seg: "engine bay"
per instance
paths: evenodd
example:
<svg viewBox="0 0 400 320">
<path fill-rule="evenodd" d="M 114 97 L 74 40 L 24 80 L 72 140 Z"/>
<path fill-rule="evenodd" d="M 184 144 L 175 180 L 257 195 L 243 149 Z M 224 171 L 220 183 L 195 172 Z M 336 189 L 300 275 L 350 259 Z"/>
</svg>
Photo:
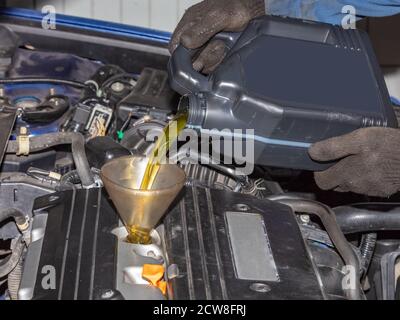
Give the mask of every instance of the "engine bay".
<svg viewBox="0 0 400 320">
<path fill-rule="evenodd" d="M 150 244 L 129 243 L 119 207 L 112 201 L 101 172 L 105 165 L 127 157 L 148 157 L 156 141 L 148 141 L 149 132 L 158 135 L 177 114 L 182 97 L 169 86 L 167 68 L 169 56 L 166 45 L 142 39 L 129 40 L 119 36 L 107 37 L 95 32 L 84 33 L 65 27 L 52 34 L 31 25 L 5 20 L 0 27 L 8 42 L 8 50 L 0 62 L 7 71 L 0 81 L 0 142 L 4 152 L 0 175 L 0 297 L 12 300 L 93 300 L 266 299 L 352 299 L 387 300 L 400 299 L 400 266 L 399 205 L 397 195 L 385 200 L 347 193 L 319 190 L 310 171 L 256 165 L 251 175 L 237 175 L 233 165 L 201 164 L 179 160 L 178 166 L 186 175 L 184 186 L 151 232 Z M 120 202 L 131 207 L 140 206 L 140 199 L 123 194 Z M 153 198 L 146 205 L 154 205 Z M 167 176 L 173 182 L 176 176 Z"/>
</svg>

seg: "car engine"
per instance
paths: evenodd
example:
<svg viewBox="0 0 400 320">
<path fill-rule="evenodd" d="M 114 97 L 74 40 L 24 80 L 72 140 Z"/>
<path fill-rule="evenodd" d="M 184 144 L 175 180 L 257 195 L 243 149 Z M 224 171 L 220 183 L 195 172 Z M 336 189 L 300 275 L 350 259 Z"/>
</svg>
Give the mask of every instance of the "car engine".
<svg viewBox="0 0 400 320">
<path fill-rule="evenodd" d="M 0 61 L 2 70 L 6 70 L 0 80 L 0 143 L 3 155 L 0 178 L 0 297 L 12 300 L 134 300 L 225 299 L 362 299 L 381 300 L 400 299 L 400 257 L 400 206 L 395 195 L 386 201 L 353 194 L 318 190 L 311 172 L 277 167 L 257 166 L 251 175 L 237 175 L 233 165 L 195 163 L 183 158 L 178 165 L 186 174 L 185 186 L 152 231 L 150 244 L 136 244 L 125 241 L 127 232 L 101 176 L 102 167 L 117 159 L 132 156 L 148 156 L 155 144 L 146 138 L 150 132 L 159 134 L 177 112 L 181 98 L 168 84 L 167 62 L 169 57 L 166 46 L 146 40 L 129 40 L 116 36 L 108 38 L 95 32 L 84 34 L 66 28 L 38 36 L 38 27 L 5 20 L 0 30 L 5 40 Z M 124 198 L 131 207 L 138 204 Z"/>
</svg>

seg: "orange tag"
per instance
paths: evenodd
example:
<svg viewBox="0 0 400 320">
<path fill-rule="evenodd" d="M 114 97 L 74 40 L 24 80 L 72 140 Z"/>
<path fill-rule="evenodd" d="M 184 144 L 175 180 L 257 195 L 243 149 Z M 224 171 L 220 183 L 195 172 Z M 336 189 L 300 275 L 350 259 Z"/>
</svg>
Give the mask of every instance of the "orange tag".
<svg viewBox="0 0 400 320">
<path fill-rule="evenodd" d="M 150 282 L 153 286 L 157 287 L 161 290 L 164 295 L 166 294 L 167 283 L 163 279 L 165 271 L 163 265 L 153 264 L 144 264 L 143 267 L 142 274 L 142 278 Z"/>
<path fill-rule="evenodd" d="M 164 296 L 165 294 L 166 296 L 167 286 L 167 282 L 163 280 L 162 280 L 157 283 L 157 287 L 160 289 Z"/>
</svg>

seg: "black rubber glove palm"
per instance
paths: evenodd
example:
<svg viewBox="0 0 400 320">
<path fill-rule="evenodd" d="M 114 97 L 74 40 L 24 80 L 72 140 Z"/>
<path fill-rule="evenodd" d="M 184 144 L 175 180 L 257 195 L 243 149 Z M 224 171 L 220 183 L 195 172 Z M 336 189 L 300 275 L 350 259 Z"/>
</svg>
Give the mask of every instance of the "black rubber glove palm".
<svg viewBox="0 0 400 320">
<path fill-rule="evenodd" d="M 336 191 L 347 192 L 347 191 L 372 196 L 387 197 L 399 191 L 400 189 L 400 130 L 391 128 L 371 127 L 357 130 L 349 134 L 319 142 L 313 145 L 309 150 L 309 154 L 314 160 L 321 161 L 328 161 L 340 159 L 338 163 L 326 170 L 321 172 L 315 172 L 314 176 L 317 184 L 320 188 L 325 190 L 332 189 Z"/>
<path fill-rule="evenodd" d="M 171 53 L 175 50 L 179 43 L 190 49 L 195 49 L 202 46 L 216 34 L 222 31 L 241 31 L 247 24 L 252 19 L 265 13 L 265 7 L 264 0 L 205 0 L 191 7 L 187 10 L 173 33 L 169 48 Z M 225 47 L 223 42 L 219 40 L 213 40 L 202 51 L 193 63 L 193 67 L 198 71 L 209 73 L 213 71 L 223 59 L 225 55 Z"/>
</svg>

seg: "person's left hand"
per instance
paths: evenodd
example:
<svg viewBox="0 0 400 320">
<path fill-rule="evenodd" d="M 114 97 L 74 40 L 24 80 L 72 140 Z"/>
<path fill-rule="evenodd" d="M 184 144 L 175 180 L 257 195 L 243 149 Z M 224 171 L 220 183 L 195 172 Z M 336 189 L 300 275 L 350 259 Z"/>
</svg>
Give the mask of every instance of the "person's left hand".
<svg viewBox="0 0 400 320">
<path fill-rule="evenodd" d="M 368 128 L 363 128 L 342 136 L 332 138 L 316 143 L 310 147 L 309 152 L 311 158 L 317 161 L 327 161 L 338 160 L 340 161 L 324 171 L 314 173 L 315 181 L 320 188 L 326 190 L 332 189 L 336 191 L 347 192 L 353 192 L 370 196 L 388 197 L 400 190 L 400 129 L 376 127 L 370 127 Z"/>
<path fill-rule="evenodd" d="M 194 5 L 187 10 L 178 24 L 172 36 L 169 46 L 170 51 L 172 54 L 180 42 L 188 49 L 196 49 L 205 45 L 193 63 L 193 68 L 197 71 L 207 74 L 211 73 L 221 62 L 225 56 L 226 52 L 226 47 L 223 41 L 219 40 L 213 40 L 209 41 L 214 35 L 222 31 L 240 31 L 244 29 L 250 20 L 257 17 L 265 14 L 265 4 L 264 0 L 204 0 Z"/>
</svg>

